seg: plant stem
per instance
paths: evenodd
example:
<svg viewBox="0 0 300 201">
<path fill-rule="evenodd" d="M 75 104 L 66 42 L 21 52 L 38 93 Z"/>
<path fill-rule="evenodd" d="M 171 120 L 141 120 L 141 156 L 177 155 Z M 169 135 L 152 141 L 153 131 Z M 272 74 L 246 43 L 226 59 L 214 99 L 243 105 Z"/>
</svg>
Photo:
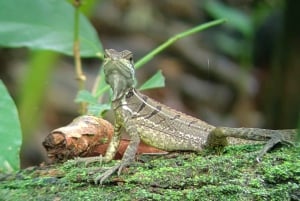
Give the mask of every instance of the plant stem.
<svg viewBox="0 0 300 201">
<path fill-rule="evenodd" d="M 74 41 L 73 46 L 74 60 L 75 64 L 76 78 L 78 81 L 78 86 L 79 90 L 83 90 L 85 87 L 85 82 L 86 78 L 84 74 L 83 74 L 81 61 L 80 56 L 80 50 L 79 31 L 79 17 L 80 11 L 79 13 L 79 8 L 81 4 L 80 0 L 74 0 L 73 3 L 74 7 L 75 7 L 74 26 Z M 82 115 L 83 114 L 86 112 L 86 103 L 81 102 L 79 111 Z"/>
<path fill-rule="evenodd" d="M 146 55 L 141 59 L 135 63 L 135 68 L 138 69 L 150 60 L 156 55 L 178 40 L 185 37 L 198 32 L 223 23 L 227 20 L 225 19 L 221 19 L 217 20 L 214 20 L 214 21 L 203 24 L 190 29 L 175 35 L 159 46 Z"/>
</svg>

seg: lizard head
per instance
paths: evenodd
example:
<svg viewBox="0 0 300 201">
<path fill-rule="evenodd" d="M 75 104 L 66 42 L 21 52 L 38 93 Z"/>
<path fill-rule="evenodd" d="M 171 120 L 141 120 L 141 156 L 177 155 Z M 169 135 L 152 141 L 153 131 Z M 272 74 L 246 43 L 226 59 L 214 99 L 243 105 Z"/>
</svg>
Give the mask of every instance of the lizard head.
<svg viewBox="0 0 300 201">
<path fill-rule="evenodd" d="M 104 61 L 104 65 L 103 63 L 105 78 L 106 82 L 110 85 L 113 91 L 113 94 L 112 101 L 114 101 L 123 97 L 130 88 L 134 87 L 135 83 L 135 73 L 133 61 L 132 56 L 132 52 L 126 50 L 119 52 L 113 49 L 107 49 L 105 50 Z"/>
</svg>

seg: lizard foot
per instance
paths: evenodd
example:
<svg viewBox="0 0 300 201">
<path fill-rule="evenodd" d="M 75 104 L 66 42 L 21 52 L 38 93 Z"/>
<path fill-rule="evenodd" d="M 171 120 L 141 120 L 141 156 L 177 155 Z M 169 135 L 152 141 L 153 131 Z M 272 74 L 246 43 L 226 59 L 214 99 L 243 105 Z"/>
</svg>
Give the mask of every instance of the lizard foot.
<svg viewBox="0 0 300 201">
<path fill-rule="evenodd" d="M 128 164 L 121 162 L 117 164 L 106 171 L 102 174 L 99 175 L 94 178 L 94 182 L 95 184 L 99 184 L 102 185 L 103 181 L 107 179 L 109 177 L 114 173 L 117 172 L 118 176 L 120 176 L 122 169 L 128 165 Z"/>
<path fill-rule="evenodd" d="M 267 142 L 256 158 L 256 161 L 259 162 L 260 162 L 262 157 L 277 144 L 279 143 L 284 144 L 290 146 L 295 146 L 295 144 L 293 142 L 286 139 L 285 139 L 284 135 L 281 134 L 280 131 L 276 131 L 272 136 L 270 140 L 268 141 Z"/>
</svg>

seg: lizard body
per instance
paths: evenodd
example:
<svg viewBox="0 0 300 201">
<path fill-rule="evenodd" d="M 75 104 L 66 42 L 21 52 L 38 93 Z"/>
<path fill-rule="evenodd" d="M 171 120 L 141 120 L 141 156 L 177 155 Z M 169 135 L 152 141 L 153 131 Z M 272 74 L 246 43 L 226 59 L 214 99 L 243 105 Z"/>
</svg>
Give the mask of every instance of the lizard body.
<svg viewBox="0 0 300 201">
<path fill-rule="evenodd" d="M 131 140 L 125 152 L 121 162 L 95 178 L 95 182 L 102 184 L 103 181 L 116 171 L 120 174 L 122 169 L 133 161 L 139 144 L 141 140 L 147 144 L 160 149 L 168 151 L 183 150 L 199 151 L 207 146 L 226 145 L 228 137 L 239 138 L 249 140 L 266 141 L 266 144 L 258 156 L 258 160 L 277 143 L 283 143 L 292 144 L 296 135 L 296 130 L 271 130 L 255 128 L 240 128 L 216 127 L 191 116 L 182 113 L 168 107 L 140 93 L 135 87 L 135 71 L 131 52 L 127 50 L 119 52 L 113 49 L 105 50 L 105 57 L 103 66 L 106 81 L 111 87 L 113 91 L 112 101 L 112 105 L 115 115 L 114 135 L 108 147 L 104 160 L 108 161 L 112 160 L 117 150 L 121 137 L 121 128 L 124 127 Z"/>
</svg>

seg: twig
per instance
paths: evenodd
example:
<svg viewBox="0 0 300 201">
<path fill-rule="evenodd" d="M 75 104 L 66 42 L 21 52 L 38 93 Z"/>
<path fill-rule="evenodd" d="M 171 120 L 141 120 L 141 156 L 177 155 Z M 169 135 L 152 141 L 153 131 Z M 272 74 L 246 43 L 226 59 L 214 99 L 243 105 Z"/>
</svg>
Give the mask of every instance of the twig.
<svg viewBox="0 0 300 201">
<path fill-rule="evenodd" d="M 159 46 L 146 55 L 141 59 L 137 62 L 135 64 L 136 69 L 140 68 L 142 66 L 150 60 L 156 55 L 178 40 L 185 37 L 198 32 L 223 23 L 226 22 L 226 19 L 220 19 L 218 20 L 217 20 L 200 25 L 188 30 L 175 35 Z"/>
<path fill-rule="evenodd" d="M 80 56 L 80 50 L 79 31 L 79 17 L 80 11 L 79 13 L 79 8 L 81 5 L 81 4 L 80 0 L 74 0 L 73 2 L 74 8 L 75 6 L 74 27 L 74 41 L 73 46 L 74 60 L 75 64 L 76 78 L 78 81 L 78 86 L 79 90 L 83 90 L 85 87 L 85 83 L 86 77 L 83 72 L 82 70 L 82 66 Z M 86 112 L 86 103 L 82 102 L 81 102 L 79 111 L 82 115 L 83 114 Z"/>
</svg>

